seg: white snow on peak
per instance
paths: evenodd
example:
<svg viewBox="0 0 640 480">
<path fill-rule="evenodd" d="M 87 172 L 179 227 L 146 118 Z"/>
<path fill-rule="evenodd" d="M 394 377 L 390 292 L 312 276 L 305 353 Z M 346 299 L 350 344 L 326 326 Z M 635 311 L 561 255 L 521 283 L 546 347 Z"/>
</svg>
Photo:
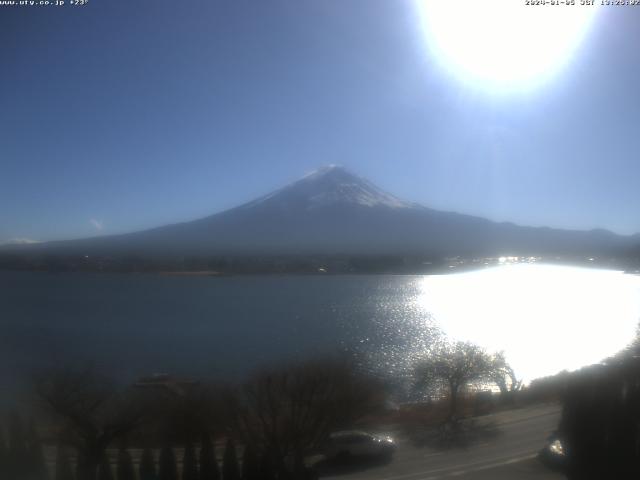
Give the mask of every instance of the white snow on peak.
<svg viewBox="0 0 640 480">
<path fill-rule="evenodd" d="M 347 171 L 341 165 L 335 164 L 328 164 L 310 172 L 305 175 L 299 180 L 310 179 L 321 176 L 336 170 L 340 170 Z"/>
<path fill-rule="evenodd" d="M 277 201 L 281 204 L 293 203 L 302 204 L 308 209 L 314 209 L 336 204 L 355 205 L 370 207 L 383 207 L 396 209 L 403 208 L 416 208 L 416 204 L 405 202 L 390 194 L 385 192 L 366 180 L 353 174 L 339 165 L 332 164 L 320 168 L 307 174 L 299 180 L 283 188 L 245 205 L 246 208 Z"/>
<path fill-rule="evenodd" d="M 392 208 L 401 208 L 410 207 L 411 205 L 402 201 L 397 198 L 378 189 L 367 182 L 363 181 L 362 182 L 352 183 L 344 182 L 333 185 L 332 188 L 309 197 L 310 204 L 308 208 L 316 208 L 332 204 L 345 203 L 356 204 L 369 207 L 380 206 L 384 206 Z"/>
<path fill-rule="evenodd" d="M 309 208 L 315 208 L 337 203 L 354 204 L 370 207 L 381 206 L 392 208 L 411 208 L 416 205 L 401 200 L 379 188 L 363 178 L 357 176 L 339 165 L 332 164 L 320 168 L 303 178 L 299 183 L 309 179 L 322 186 L 319 192 L 309 196 Z"/>
</svg>

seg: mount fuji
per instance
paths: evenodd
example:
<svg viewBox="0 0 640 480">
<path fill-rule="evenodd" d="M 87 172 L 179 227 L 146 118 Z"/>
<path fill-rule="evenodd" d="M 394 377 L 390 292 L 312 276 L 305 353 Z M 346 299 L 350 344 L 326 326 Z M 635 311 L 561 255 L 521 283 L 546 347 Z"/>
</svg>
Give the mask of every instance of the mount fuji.
<svg viewBox="0 0 640 480">
<path fill-rule="evenodd" d="M 624 252 L 640 244 L 640 236 L 621 236 L 605 230 L 581 231 L 519 226 L 511 223 L 497 223 L 482 218 L 456 213 L 439 211 L 400 199 L 340 166 L 329 164 L 274 192 L 235 208 L 197 220 L 133 233 L 74 240 L 7 246 L 3 250 L 71 255 L 174 255 L 207 256 L 224 255 L 273 255 L 358 254 L 455 256 L 524 255 L 597 255 Z"/>
</svg>

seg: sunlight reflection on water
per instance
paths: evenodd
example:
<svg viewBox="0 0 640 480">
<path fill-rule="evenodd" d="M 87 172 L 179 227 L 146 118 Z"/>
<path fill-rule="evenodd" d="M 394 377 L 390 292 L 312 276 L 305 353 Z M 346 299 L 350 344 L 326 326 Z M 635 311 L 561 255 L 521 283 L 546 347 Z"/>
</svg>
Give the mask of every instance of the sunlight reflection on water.
<svg viewBox="0 0 640 480">
<path fill-rule="evenodd" d="M 446 334 L 452 338 L 475 342 L 492 351 L 504 350 L 508 360 L 519 375 L 527 381 L 537 377 L 554 374 L 564 369 L 572 370 L 588 364 L 596 363 L 622 349 L 633 339 L 640 316 L 640 277 L 616 271 L 560 266 L 519 264 L 451 275 L 425 276 L 421 281 L 421 292 L 415 299 L 416 305 L 430 313 Z"/>
<path fill-rule="evenodd" d="M 49 274 L 37 272 L 0 272 L 0 310 L 0 387 L 28 377 L 32 371 L 55 364 L 94 364 L 116 377 L 131 380 L 157 371 L 197 377 L 216 377 L 238 381 L 255 369 L 280 362 L 295 361 L 327 353 L 351 354 L 364 367 L 406 386 L 412 383 L 416 362 L 427 355 L 435 326 L 454 338 L 474 341 L 491 351 L 504 350 L 510 363 L 525 380 L 597 362 L 623 348 L 633 339 L 640 314 L 640 277 L 613 271 L 542 265 L 510 265 L 471 272 L 445 275 L 241 276 L 223 278 L 104 274 Z"/>
</svg>

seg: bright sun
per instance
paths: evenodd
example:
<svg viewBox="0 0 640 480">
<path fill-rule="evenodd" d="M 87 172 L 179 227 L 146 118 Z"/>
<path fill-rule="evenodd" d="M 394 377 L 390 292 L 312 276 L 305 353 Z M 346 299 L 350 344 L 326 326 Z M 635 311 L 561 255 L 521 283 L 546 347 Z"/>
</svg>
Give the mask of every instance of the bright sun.
<svg viewBox="0 0 640 480">
<path fill-rule="evenodd" d="M 541 81 L 551 75 L 567 62 L 584 36 L 597 10 L 597 6 L 580 5 L 580 0 L 576 0 L 576 5 L 526 5 L 524 0 L 491 0 L 487 1 L 471 0 L 416 0 L 430 51 L 450 69 L 465 81 L 498 87 L 517 87 Z"/>
</svg>

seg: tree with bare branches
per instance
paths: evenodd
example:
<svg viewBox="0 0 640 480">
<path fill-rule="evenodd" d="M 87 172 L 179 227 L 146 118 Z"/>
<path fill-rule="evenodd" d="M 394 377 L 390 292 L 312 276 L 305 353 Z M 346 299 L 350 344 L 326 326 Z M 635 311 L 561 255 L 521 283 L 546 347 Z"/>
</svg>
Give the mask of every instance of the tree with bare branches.
<svg viewBox="0 0 640 480">
<path fill-rule="evenodd" d="M 469 342 L 456 341 L 452 342 L 443 341 L 431 351 L 427 358 L 418 363 L 416 369 L 417 383 L 419 387 L 424 388 L 433 393 L 448 395 L 450 404 L 447 422 L 456 421 L 459 392 L 464 388 L 476 382 L 483 381 L 491 372 L 492 363 L 490 355 L 482 348 Z"/>
<path fill-rule="evenodd" d="M 147 433 L 179 445 L 198 442 L 205 435 L 225 430 L 229 423 L 227 392 L 229 388 L 224 384 L 174 378 L 166 375 L 159 375 L 157 382 L 153 376 L 138 382 L 133 387 L 147 395 L 149 399 L 145 427 Z"/>
<path fill-rule="evenodd" d="M 139 425 L 145 412 L 144 404 L 134 392 L 126 390 L 120 391 L 113 381 L 90 369 L 74 371 L 69 369 L 61 369 L 43 373 L 36 378 L 36 391 L 50 413 L 60 422 L 59 426 L 65 441 L 74 446 L 78 452 L 77 480 L 95 480 L 98 466 L 103 458 L 105 450 L 111 443 L 127 434 Z"/>
<path fill-rule="evenodd" d="M 303 459 L 306 454 L 320 446 L 332 430 L 349 425 L 354 419 L 365 414 L 374 403 L 374 399 L 380 398 L 378 385 L 358 373 L 350 363 L 339 359 L 316 359 L 296 366 L 266 371 L 256 375 L 247 382 L 239 394 L 237 414 L 237 428 L 244 437 L 245 442 L 260 447 L 263 453 L 267 453 L 274 469 L 280 476 L 292 474 L 301 479 L 304 470 Z"/>
<path fill-rule="evenodd" d="M 505 401 L 513 401 L 514 393 L 518 391 L 522 388 L 522 380 L 518 379 L 512 367 L 507 363 L 504 352 L 499 352 L 491 356 L 490 361 L 490 368 L 488 378 L 497 385 L 500 390 L 502 399 Z"/>
</svg>

